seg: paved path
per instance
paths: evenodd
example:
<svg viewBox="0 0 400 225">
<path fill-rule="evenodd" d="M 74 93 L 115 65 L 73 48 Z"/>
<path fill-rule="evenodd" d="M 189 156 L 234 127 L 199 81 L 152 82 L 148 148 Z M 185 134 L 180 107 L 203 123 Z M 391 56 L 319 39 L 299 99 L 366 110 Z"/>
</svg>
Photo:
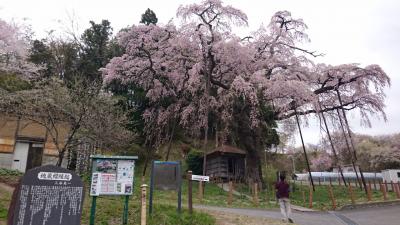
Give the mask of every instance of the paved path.
<svg viewBox="0 0 400 225">
<path fill-rule="evenodd" d="M 295 223 L 301 225 L 400 225 L 400 205 L 395 206 L 384 206 L 369 208 L 342 211 L 328 212 L 293 212 L 293 218 Z M 207 210 L 218 211 L 243 215 L 268 218 L 281 219 L 281 215 L 279 210 L 245 209 L 216 207 L 210 206 L 196 205 L 195 208 Z"/>
<path fill-rule="evenodd" d="M 342 211 L 340 213 L 360 225 L 400 225 L 400 205 L 392 205 L 390 206 L 383 206 L 367 208 Z"/>
</svg>

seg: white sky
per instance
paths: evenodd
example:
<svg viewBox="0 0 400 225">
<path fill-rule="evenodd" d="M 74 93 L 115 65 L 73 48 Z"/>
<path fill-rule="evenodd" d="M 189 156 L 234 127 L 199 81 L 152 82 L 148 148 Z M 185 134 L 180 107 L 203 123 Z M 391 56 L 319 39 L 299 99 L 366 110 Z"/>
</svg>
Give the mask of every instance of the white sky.
<svg viewBox="0 0 400 225">
<path fill-rule="evenodd" d="M 225 0 L 224 3 L 240 9 L 248 15 L 250 27 L 238 30 L 238 34 L 245 35 L 257 29 L 262 23 L 267 24 L 275 11 L 282 10 L 289 10 L 294 18 L 302 18 L 309 27 L 308 33 L 311 40 L 310 49 L 327 54 L 317 61 L 331 64 L 350 63 L 373 64 L 379 64 L 392 79 L 392 87 L 387 90 L 386 110 L 388 118 L 386 123 L 381 120 L 373 119 L 371 128 L 360 127 L 357 113 L 349 116 L 353 130 L 358 133 L 377 135 L 400 132 L 400 99 L 400 69 L 399 65 L 400 51 L 400 1 L 392 0 L 301 0 Z M 161 23 L 165 23 L 174 18 L 179 5 L 200 1 L 188 0 L 160 0 L 144 1 L 122 0 L 0 0 L 0 18 L 8 20 L 13 19 L 18 20 L 27 19 L 27 23 L 31 24 L 37 37 L 44 37 L 47 31 L 61 29 L 60 20 L 66 24 L 69 17 L 73 17 L 79 24 L 81 31 L 89 26 L 89 19 L 99 23 L 103 19 L 108 19 L 116 32 L 122 28 L 139 22 L 142 14 L 148 8 L 153 10 Z M 303 129 L 305 142 L 316 143 L 320 137 L 320 132 L 316 121 L 310 121 L 310 127 Z M 297 140 L 296 146 L 301 143 Z"/>
</svg>

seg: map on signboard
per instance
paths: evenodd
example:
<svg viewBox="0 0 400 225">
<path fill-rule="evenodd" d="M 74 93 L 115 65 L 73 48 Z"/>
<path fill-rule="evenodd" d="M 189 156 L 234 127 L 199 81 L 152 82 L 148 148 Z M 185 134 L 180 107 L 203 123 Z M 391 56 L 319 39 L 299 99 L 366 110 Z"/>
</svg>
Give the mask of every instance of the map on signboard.
<svg viewBox="0 0 400 225">
<path fill-rule="evenodd" d="M 134 160 L 117 159 L 105 158 L 93 158 L 92 173 L 92 179 L 90 192 L 91 196 L 106 195 L 131 195 L 133 190 L 134 170 Z"/>
<path fill-rule="evenodd" d="M 11 205 L 14 206 L 11 220 L 13 225 L 79 225 L 81 217 L 83 205 L 84 193 L 83 183 L 79 176 L 69 170 L 50 165 L 30 169 L 24 176 L 20 184 L 17 189 L 18 193 L 16 199 L 13 199 Z"/>
<path fill-rule="evenodd" d="M 174 162 L 160 162 L 158 161 L 154 163 L 154 169 L 153 173 L 154 179 L 154 188 L 158 190 L 177 190 L 179 186 L 179 182 L 178 178 L 180 177 L 180 170 L 178 169 L 179 165 L 178 163 Z"/>
</svg>

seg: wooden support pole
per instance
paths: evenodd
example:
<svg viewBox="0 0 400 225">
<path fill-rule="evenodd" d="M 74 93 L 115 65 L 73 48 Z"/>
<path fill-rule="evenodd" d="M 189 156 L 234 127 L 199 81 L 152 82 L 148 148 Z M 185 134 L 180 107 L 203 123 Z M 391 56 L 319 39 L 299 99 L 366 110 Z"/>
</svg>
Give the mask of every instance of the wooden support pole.
<svg viewBox="0 0 400 225">
<path fill-rule="evenodd" d="M 259 202 L 258 195 L 258 183 L 256 182 L 254 182 L 254 188 L 253 201 L 256 206 L 258 206 Z"/>
<path fill-rule="evenodd" d="M 383 200 L 386 201 L 387 199 L 387 194 L 386 189 L 384 184 L 380 184 L 380 188 L 383 195 Z"/>
<path fill-rule="evenodd" d="M 400 187 L 398 183 L 393 184 L 395 185 L 395 187 L 397 199 L 400 199 Z"/>
<path fill-rule="evenodd" d="M 341 108 L 343 114 L 344 120 L 346 124 L 348 134 L 352 148 L 354 157 L 354 160 L 357 161 L 357 155 L 353 140 L 350 128 L 345 111 L 343 105 L 342 99 L 341 98 L 340 93 L 338 89 L 336 89 L 336 90 Z M 359 165 L 359 171 L 361 178 L 362 184 L 360 182 L 360 187 L 362 190 L 362 186 L 363 184 L 364 190 L 366 193 L 367 191 L 367 187 L 366 182 L 361 168 Z M 357 171 L 355 171 L 357 176 L 357 179 L 359 181 L 358 175 L 357 175 Z"/>
<path fill-rule="evenodd" d="M 309 162 L 307 154 L 305 147 L 305 146 L 301 129 L 299 119 L 298 117 L 296 108 L 294 108 L 294 109 L 296 120 L 298 127 L 301 140 L 304 154 L 308 171 L 309 173 L 309 177 L 313 191 L 315 191 L 314 182 L 312 176 Z"/>
<path fill-rule="evenodd" d="M 336 199 L 335 199 L 332 187 L 332 185 L 329 185 L 328 188 L 329 194 L 332 204 L 332 209 L 335 210 L 336 208 Z"/>
<path fill-rule="evenodd" d="M 321 111 L 321 113 L 320 113 L 324 123 L 326 131 L 331 147 L 332 151 L 334 155 L 335 163 L 337 165 L 342 179 L 344 180 L 344 177 L 341 165 L 340 166 L 339 160 L 335 147 L 333 143 L 327 122 L 323 112 Z M 321 109 L 322 110 L 321 105 L 320 103 L 319 105 Z M 346 183 L 344 183 L 345 185 L 346 187 Z"/>
<path fill-rule="evenodd" d="M 371 201 L 372 200 L 371 187 L 371 183 L 372 182 L 368 181 L 367 192 L 367 197 L 368 201 Z"/>
<path fill-rule="evenodd" d="M 355 203 L 355 200 L 354 195 L 351 184 L 349 182 L 348 189 L 351 200 L 352 205 L 356 204 Z"/>
<path fill-rule="evenodd" d="M 356 175 L 357 180 L 359 183 L 359 178 L 357 168 L 355 162 L 356 164 L 355 158 L 354 160 L 354 155 L 351 149 L 349 141 L 348 141 L 346 133 L 342 119 L 339 109 L 337 109 L 337 112 L 341 129 L 342 131 L 343 137 L 345 140 L 347 150 L 351 157 L 351 161 L 353 168 L 354 171 Z"/>
<path fill-rule="evenodd" d="M 233 185 L 232 181 L 229 181 L 229 186 L 228 201 L 228 205 L 231 205 L 232 204 L 233 196 Z"/>
<path fill-rule="evenodd" d="M 376 185 L 376 181 L 377 180 L 373 179 L 374 188 L 375 192 L 377 189 Z"/>
<path fill-rule="evenodd" d="M 198 197 L 200 202 L 202 202 L 203 196 L 203 182 L 201 181 L 199 182 L 198 193 Z"/>
<path fill-rule="evenodd" d="M 311 186 L 310 185 L 309 192 L 309 208 L 313 208 L 313 190 Z"/>
<path fill-rule="evenodd" d="M 388 185 L 386 181 L 384 183 L 386 191 L 387 193 L 388 189 Z"/>
<path fill-rule="evenodd" d="M 188 209 L 190 214 L 192 214 L 193 210 L 192 197 L 192 171 L 188 171 L 187 177 L 188 183 Z"/>
<path fill-rule="evenodd" d="M 146 207 L 147 209 L 146 202 L 147 202 L 146 199 L 147 186 L 146 184 L 142 184 L 141 187 L 141 225 L 146 225 L 146 214 L 147 210 Z"/>
</svg>

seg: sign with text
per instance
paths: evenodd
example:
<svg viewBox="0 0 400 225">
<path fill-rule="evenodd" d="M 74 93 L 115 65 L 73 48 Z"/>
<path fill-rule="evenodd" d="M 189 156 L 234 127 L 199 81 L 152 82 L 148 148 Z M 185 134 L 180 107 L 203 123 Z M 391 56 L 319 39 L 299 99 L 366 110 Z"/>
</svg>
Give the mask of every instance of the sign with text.
<svg viewBox="0 0 400 225">
<path fill-rule="evenodd" d="M 91 196 L 108 195 L 132 195 L 133 191 L 134 173 L 135 162 L 136 156 L 92 156 L 92 175 L 90 193 Z"/>
<path fill-rule="evenodd" d="M 209 182 L 209 176 L 194 175 L 193 174 L 191 180 L 198 181 Z"/>
<path fill-rule="evenodd" d="M 83 182 L 75 173 L 64 168 L 51 165 L 37 167 L 26 172 L 16 190 L 17 194 L 11 205 L 10 210 L 14 210 L 9 219 L 12 225 L 79 225 L 83 207 L 84 193 Z"/>
<path fill-rule="evenodd" d="M 169 162 L 155 161 L 154 164 L 154 170 L 152 171 L 154 178 L 153 183 L 154 181 L 154 188 L 157 190 L 177 190 L 180 185 L 178 179 L 181 175 L 180 176 L 180 171 L 177 166 L 181 166 L 176 162 Z"/>
<path fill-rule="evenodd" d="M 177 191 L 177 205 L 178 205 L 177 209 L 179 213 L 181 210 L 181 186 L 182 182 L 181 167 L 181 163 L 178 161 L 153 161 L 152 164 L 151 176 L 150 185 L 149 208 L 149 214 L 153 213 L 152 212 L 153 206 L 153 194 L 154 190 L 172 190 Z"/>
</svg>

